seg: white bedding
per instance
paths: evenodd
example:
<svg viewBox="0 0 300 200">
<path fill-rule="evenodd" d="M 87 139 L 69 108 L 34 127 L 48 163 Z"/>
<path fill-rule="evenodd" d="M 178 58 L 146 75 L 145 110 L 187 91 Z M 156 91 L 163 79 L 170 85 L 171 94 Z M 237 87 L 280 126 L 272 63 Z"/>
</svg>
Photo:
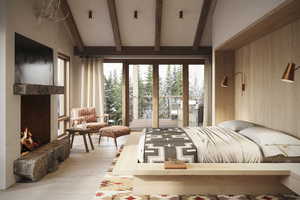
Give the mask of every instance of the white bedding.
<svg viewBox="0 0 300 200">
<path fill-rule="evenodd" d="M 194 143 L 197 148 L 198 154 L 198 162 L 203 163 L 257 163 L 262 162 L 263 158 L 259 146 L 252 141 L 236 132 L 229 129 L 224 128 L 215 126 L 203 128 L 185 128 L 186 133 L 190 136 Z"/>
<path fill-rule="evenodd" d="M 271 157 L 281 155 L 287 157 L 300 157 L 300 140 L 296 138 L 286 134 L 279 131 L 274 130 L 262 127 L 253 127 L 240 131 L 239 133 L 255 142 L 256 144 L 260 146 L 264 154 L 264 157 Z"/>
<path fill-rule="evenodd" d="M 240 134 L 229 129 L 216 126 L 210 126 L 212 127 L 200 128 L 182 128 L 185 132 L 190 138 L 195 146 L 194 147 L 197 152 L 196 157 L 199 163 L 258 163 L 263 161 L 263 157 L 260 148 L 257 144 L 246 137 Z M 138 147 L 138 159 L 141 163 L 145 162 L 144 157 L 146 151 L 144 147 L 145 145 L 145 133 L 141 137 Z M 164 149 L 161 150 L 161 155 L 157 156 L 162 160 L 165 160 L 163 153 L 164 153 Z M 177 154 L 177 157 L 183 157 L 181 156 Z"/>
</svg>

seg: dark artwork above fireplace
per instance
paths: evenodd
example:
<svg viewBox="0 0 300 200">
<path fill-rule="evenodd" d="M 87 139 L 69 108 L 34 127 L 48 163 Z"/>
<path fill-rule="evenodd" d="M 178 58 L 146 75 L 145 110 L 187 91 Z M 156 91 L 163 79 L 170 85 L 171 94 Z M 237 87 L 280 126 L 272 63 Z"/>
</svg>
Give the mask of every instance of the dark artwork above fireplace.
<svg viewBox="0 0 300 200">
<path fill-rule="evenodd" d="M 50 48 L 37 42 L 19 34 L 15 32 L 15 83 L 22 84 L 48 85 L 53 85 L 53 68 L 54 64 L 53 53 L 53 49 Z"/>
<path fill-rule="evenodd" d="M 50 133 L 51 129 L 50 125 L 51 121 L 51 102 L 50 95 L 23 95 L 25 96 L 21 96 L 21 130 L 23 133 L 26 128 L 32 133 L 34 141 L 38 142 L 39 146 L 41 146 L 49 143 L 51 134 Z"/>
</svg>

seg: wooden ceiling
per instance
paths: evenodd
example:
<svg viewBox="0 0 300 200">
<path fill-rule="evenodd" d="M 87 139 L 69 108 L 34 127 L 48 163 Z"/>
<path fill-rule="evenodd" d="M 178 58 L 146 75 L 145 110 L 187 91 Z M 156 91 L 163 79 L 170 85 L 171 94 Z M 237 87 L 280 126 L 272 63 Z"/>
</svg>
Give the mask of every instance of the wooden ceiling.
<svg viewBox="0 0 300 200">
<path fill-rule="evenodd" d="M 63 0 L 61 8 L 62 12 L 69 13 L 66 22 L 73 37 L 76 43 L 75 51 L 76 55 L 206 55 L 211 54 L 211 15 L 213 8 L 213 0 L 188 0 L 184 1 L 180 0 L 91 0 L 87 1 L 77 0 Z M 89 19 L 89 11 L 93 12 L 93 18 Z M 136 10 L 137 18 L 133 17 Z M 181 11 L 183 15 L 182 19 L 180 16 Z"/>
</svg>

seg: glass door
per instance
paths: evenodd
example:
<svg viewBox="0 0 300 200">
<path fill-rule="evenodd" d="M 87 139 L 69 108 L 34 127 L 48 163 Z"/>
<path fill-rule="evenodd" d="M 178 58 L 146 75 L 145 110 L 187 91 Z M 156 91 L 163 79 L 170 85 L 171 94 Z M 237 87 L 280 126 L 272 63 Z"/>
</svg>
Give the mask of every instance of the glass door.
<svg viewBox="0 0 300 200">
<path fill-rule="evenodd" d="M 129 100 L 130 104 L 129 107 L 129 124 L 131 128 L 139 128 L 152 127 L 152 89 L 153 65 L 129 65 Z"/>
<path fill-rule="evenodd" d="M 109 114 L 109 124 L 112 125 L 118 125 L 122 124 L 122 82 L 123 64 L 121 63 L 105 63 L 103 64 L 104 84 L 104 89 L 105 109 L 105 114 Z"/>
<path fill-rule="evenodd" d="M 188 76 L 189 82 L 189 126 L 193 126 L 193 127 L 197 126 L 201 126 L 203 125 L 203 121 L 204 101 L 204 65 L 189 65 L 189 78 Z"/>
<path fill-rule="evenodd" d="M 159 65 L 159 127 L 175 127 L 182 126 L 182 92 L 183 94 L 182 85 L 182 65 Z"/>
</svg>

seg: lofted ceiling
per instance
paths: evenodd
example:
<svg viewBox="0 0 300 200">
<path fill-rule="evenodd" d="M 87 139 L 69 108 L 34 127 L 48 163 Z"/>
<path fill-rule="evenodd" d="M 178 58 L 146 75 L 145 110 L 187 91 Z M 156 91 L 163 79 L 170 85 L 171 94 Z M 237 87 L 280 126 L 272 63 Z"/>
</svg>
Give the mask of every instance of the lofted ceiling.
<svg viewBox="0 0 300 200">
<path fill-rule="evenodd" d="M 154 46 L 155 42 L 155 18 L 156 0 L 115 0 L 115 4 L 121 41 L 122 46 Z M 162 10 L 160 44 L 162 46 L 193 46 L 193 44 L 204 0 L 162 0 L 163 2 Z M 68 0 L 68 2 L 80 35 L 85 46 L 115 46 L 112 24 L 109 12 L 107 0 Z M 209 15 L 207 21 L 199 46 L 211 46 L 211 15 Z M 89 19 L 88 15 L 90 9 L 93 13 L 93 19 Z M 134 11 L 138 10 L 138 19 L 134 19 Z M 179 11 L 183 10 L 183 19 L 179 18 Z"/>
</svg>

